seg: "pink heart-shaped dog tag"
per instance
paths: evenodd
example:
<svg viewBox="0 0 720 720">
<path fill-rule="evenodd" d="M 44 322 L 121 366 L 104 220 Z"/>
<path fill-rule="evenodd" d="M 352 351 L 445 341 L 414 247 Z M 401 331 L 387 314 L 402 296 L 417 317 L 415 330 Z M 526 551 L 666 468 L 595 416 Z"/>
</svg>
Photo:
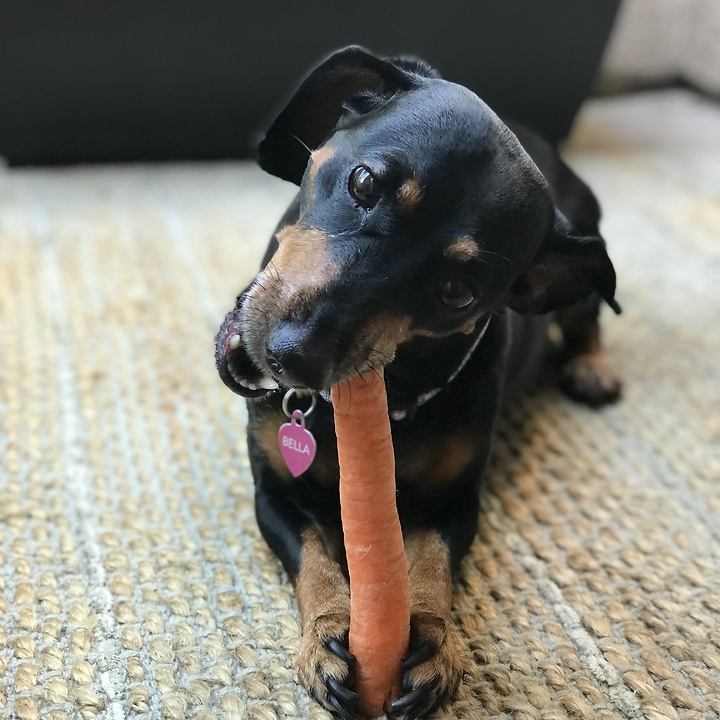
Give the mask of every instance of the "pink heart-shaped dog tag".
<svg viewBox="0 0 720 720">
<path fill-rule="evenodd" d="M 279 428 L 278 439 L 280 451 L 287 466 L 293 476 L 297 477 L 306 471 L 313 462 L 316 452 L 316 442 L 314 436 L 305 427 L 305 418 L 301 410 L 294 410 L 290 422 L 284 424 Z"/>
</svg>

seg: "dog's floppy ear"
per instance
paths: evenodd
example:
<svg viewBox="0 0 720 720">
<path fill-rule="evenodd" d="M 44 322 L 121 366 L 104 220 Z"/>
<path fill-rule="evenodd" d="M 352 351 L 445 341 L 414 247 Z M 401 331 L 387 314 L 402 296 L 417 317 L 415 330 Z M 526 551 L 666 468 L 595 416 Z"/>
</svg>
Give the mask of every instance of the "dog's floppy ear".
<svg viewBox="0 0 720 720">
<path fill-rule="evenodd" d="M 604 241 L 600 235 L 577 236 L 571 233 L 569 223 L 557 210 L 555 224 L 537 252 L 528 269 L 517 278 L 511 287 L 507 297 L 507 305 L 517 312 L 524 314 L 542 314 L 562 308 L 597 292 L 617 314 L 621 313 L 621 308 L 614 298 L 616 282 L 615 270 L 607 254 Z"/>
<path fill-rule="evenodd" d="M 271 126 L 259 146 L 259 164 L 266 172 L 299 185 L 305 170 L 309 156 L 308 148 L 312 150 L 320 146 L 334 128 L 344 109 L 343 105 L 356 95 L 389 95 L 413 86 L 413 75 L 409 72 L 408 63 L 403 61 L 396 63 L 378 58 L 359 47 L 352 46 L 333 54 L 309 75 Z"/>
</svg>

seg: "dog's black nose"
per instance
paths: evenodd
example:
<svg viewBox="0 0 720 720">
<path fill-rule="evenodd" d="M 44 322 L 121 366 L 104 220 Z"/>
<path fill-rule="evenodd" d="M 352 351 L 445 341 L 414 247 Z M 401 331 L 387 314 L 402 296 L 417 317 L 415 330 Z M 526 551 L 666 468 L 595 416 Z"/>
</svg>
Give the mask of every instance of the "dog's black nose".
<svg viewBox="0 0 720 720">
<path fill-rule="evenodd" d="M 284 385 L 294 387 L 305 387 L 317 390 L 327 388 L 331 370 L 327 360 L 327 348 L 309 338 L 304 326 L 288 321 L 281 321 L 271 330 L 266 355 L 267 365 L 273 374 L 281 378 Z"/>
</svg>

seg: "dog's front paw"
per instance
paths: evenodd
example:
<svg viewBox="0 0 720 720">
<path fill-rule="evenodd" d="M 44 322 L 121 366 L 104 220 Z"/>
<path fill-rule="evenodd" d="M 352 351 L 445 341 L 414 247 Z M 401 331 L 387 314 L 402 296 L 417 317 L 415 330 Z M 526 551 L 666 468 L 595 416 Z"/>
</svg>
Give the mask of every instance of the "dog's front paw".
<svg viewBox="0 0 720 720">
<path fill-rule="evenodd" d="M 620 380 L 606 356 L 601 352 L 583 354 L 573 357 L 562 366 L 561 375 L 561 387 L 567 395 L 592 407 L 597 407 L 614 402 L 620 397 L 622 385 Z"/>
<path fill-rule="evenodd" d="M 418 612 L 411 615 L 410 652 L 402 664 L 404 694 L 392 703 L 393 716 L 407 720 L 414 720 L 425 716 L 455 694 L 462 678 L 464 668 L 467 662 L 465 645 L 452 625 L 443 619 L 432 614 Z"/>
<path fill-rule="evenodd" d="M 354 682 L 354 673 L 355 659 L 348 649 L 349 615 L 342 613 L 320 616 L 304 633 L 296 664 L 300 680 L 313 698 L 336 716 L 348 720 L 356 717 L 358 711 L 359 697 L 351 688 Z"/>
</svg>

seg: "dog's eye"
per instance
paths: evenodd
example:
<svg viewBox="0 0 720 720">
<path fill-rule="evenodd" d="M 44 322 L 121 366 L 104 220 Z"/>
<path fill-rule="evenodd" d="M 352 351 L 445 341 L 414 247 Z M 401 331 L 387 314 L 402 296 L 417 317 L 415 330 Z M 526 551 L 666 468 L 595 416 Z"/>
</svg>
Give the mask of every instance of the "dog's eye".
<svg viewBox="0 0 720 720">
<path fill-rule="evenodd" d="M 348 185 L 349 193 L 360 206 L 366 209 L 370 209 L 378 203 L 382 196 L 382 191 L 377 180 L 371 172 L 365 166 L 358 166 L 352 172 L 350 176 Z"/>
<path fill-rule="evenodd" d="M 438 288 L 439 295 L 443 303 L 448 307 L 455 310 L 460 310 L 469 306 L 475 299 L 475 295 L 471 287 L 466 283 L 460 280 L 450 280 Z"/>
</svg>

